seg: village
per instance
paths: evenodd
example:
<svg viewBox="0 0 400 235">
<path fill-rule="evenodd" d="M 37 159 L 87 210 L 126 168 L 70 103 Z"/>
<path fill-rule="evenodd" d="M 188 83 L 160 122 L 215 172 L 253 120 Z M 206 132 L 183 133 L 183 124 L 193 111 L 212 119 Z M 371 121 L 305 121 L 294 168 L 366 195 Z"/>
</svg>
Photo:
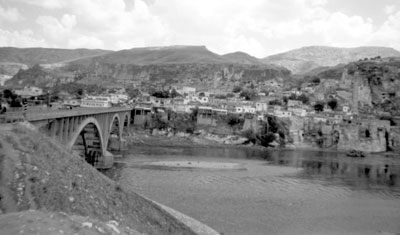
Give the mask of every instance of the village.
<svg viewBox="0 0 400 235">
<path fill-rule="evenodd" d="M 278 81 L 271 80 L 264 83 L 261 89 L 255 88 L 253 84 L 233 87 L 231 92 L 201 90 L 188 86 L 176 86 L 160 87 L 153 93 L 143 92 L 140 86 L 136 87 L 137 95 L 133 97 L 122 87 L 108 89 L 100 93 L 83 94 L 79 99 L 69 94 L 58 94 L 58 100 L 54 100 L 40 88 L 31 86 L 13 92 L 25 101 L 25 109 L 31 113 L 50 108 L 55 109 L 98 108 L 107 108 L 117 106 L 132 107 L 132 122 L 133 126 L 154 130 L 159 129 L 153 133 L 163 133 L 174 132 L 193 133 L 197 131 L 205 132 L 212 136 L 214 140 L 229 139 L 233 136 L 236 141 L 221 141 L 237 144 L 249 143 L 249 129 L 252 135 L 268 131 L 263 124 L 268 123 L 268 117 L 273 117 L 283 123 L 279 129 L 273 130 L 274 134 L 273 140 L 266 146 L 271 147 L 282 146 L 288 148 L 308 148 L 349 151 L 354 150 L 369 152 L 384 152 L 397 149 L 400 144 L 400 128 L 389 121 L 378 117 L 376 112 L 368 111 L 358 98 L 359 92 L 353 90 L 350 94 L 352 103 L 340 97 L 340 90 L 336 91 L 330 81 L 314 81 L 304 84 L 300 87 L 291 89 Z M 177 119 L 179 115 L 190 115 L 192 125 L 179 128 L 166 124 Z M 256 137 L 252 144 L 260 144 Z M 156 119 L 164 124 L 154 124 Z M 41 103 L 38 97 L 42 97 Z"/>
</svg>

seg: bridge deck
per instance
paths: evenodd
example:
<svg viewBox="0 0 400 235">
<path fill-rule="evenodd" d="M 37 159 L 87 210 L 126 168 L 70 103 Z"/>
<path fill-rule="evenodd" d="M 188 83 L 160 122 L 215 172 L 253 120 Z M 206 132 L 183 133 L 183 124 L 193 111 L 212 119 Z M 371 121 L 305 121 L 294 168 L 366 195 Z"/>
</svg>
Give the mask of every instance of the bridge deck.
<svg viewBox="0 0 400 235">
<path fill-rule="evenodd" d="M 133 109 L 129 107 L 124 107 L 102 108 L 83 108 L 79 107 L 69 110 L 53 109 L 49 109 L 37 111 L 22 111 L 8 112 L 4 115 L 2 115 L 4 119 L 9 120 L 13 120 L 24 119 L 28 121 L 36 121 L 49 119 L 53 119 L 65 117 L 70 117 L 88 115 L 107 113 L 113 113 L 118 112 L 129 111 Z"/>
</svg>

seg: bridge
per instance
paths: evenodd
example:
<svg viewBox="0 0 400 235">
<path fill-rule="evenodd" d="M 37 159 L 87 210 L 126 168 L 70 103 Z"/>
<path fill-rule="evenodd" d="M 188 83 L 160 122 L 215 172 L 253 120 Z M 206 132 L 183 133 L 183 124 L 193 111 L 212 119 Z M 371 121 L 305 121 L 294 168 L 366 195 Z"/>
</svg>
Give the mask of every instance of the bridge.
<svg viewBox="0 0 400 235">
<path fill-rule="evenodd" d="M 56 140 L 63 145 L 71 149 L 82 157 L 90 164 L 99 169 L 104 168 L 110 168 L 113 164 L 113 155 L 110 151 L 118 151 L 126 148 L 126 142 L 122 137 L 127 134 L 130 125 L 132 108 L 122 107 L 117 108 L 77 108 L 70 110 L 48 110 L 8 113 L 4 118 L 6 122 L 11 122 L 17 120 L 27 120 L 40 130 Z"/>
</svg>

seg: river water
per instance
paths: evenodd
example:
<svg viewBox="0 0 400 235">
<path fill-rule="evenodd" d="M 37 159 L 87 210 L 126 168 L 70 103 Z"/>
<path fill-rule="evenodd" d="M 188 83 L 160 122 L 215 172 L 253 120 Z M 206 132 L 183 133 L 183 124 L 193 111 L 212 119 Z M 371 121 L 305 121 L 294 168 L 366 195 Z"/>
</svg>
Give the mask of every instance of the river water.
<svg viewBox="0 0 400 235">
<path fill-rule="evenodd" d="M 131 148 L 122 159 L 126 164 L 118 181 L 139 193 L 188 215 L 208 225 L 223 234 L 400 234 L 400 157 L 373 155 L 362 158 L 350 158 L 341 153 L 311 151 L 283 150 L 264 151 L 249 149 L 194 147 L 142 147 Z M 191 161 L 237 163 L 243 169 L 235 170 L 220 170 L 146 167 L 147 163 L 158 161 L 178 161 L 180 160 Z"/>
</svg>

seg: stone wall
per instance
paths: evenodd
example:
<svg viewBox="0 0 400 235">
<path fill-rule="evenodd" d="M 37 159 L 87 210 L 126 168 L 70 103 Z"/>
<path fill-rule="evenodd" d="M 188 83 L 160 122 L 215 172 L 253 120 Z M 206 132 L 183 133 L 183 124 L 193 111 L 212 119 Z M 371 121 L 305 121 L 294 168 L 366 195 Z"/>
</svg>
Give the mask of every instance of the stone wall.
<svg viewBox="0 0 400 235">
<path fill-rule="evenodd" d="M 352 123 L 332 124 L 328 124 L 320 122 L 316 122 L 311 118 L 292 117 L 291 119 L 290 134 L 293 140 L 293 145 L 297 148 L 314 148 L 340 150 L 358 150 L 368 152 L 382 152 L 387 151 L 387 144 L 388 134 L 390 131 L 390 124 L 388 121 L 374 120 L 368 120 L 356 121 Z M 400 147 L 400 129 L 398 135 L 393 135 L 394 142 L 396 142 Z"/>
</svg>

